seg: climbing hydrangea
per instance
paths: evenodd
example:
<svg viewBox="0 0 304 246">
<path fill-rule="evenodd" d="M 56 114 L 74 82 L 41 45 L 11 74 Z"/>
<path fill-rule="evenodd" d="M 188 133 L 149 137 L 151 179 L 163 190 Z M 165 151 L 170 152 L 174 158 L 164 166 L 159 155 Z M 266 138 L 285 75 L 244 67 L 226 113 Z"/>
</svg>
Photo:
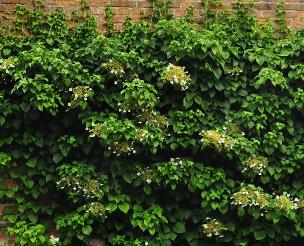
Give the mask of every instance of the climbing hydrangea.
<svg viewBox="0 0 304 246">
<path fill-rule="evenodd" d="M 260 175 L 261 175 L 263 170 L 268 166 L 268 162 L 266 158 L 262 156 L 259 156 L 253 155 L 245 162 L 244 167 L 242 171 L 244 172 L 250 170 L 254 173 Z"/>
<path fill-rule="evenodd" d="M 106 217 L 106 213 L 107 209 L 102 203 L 98 202 L 92 202 L 90 203 L 86 205 L 85 204 L 86 212 L 88 213 L 95 217 L 99 217 L 102 218 Z"/>
<path fill-rule="evenodd" d="M 9 72 L 10 69 L 15 67 L 15 58 L 11 57 L 10 57 L 6 59 L 0 59 L 0 70 L 4 70 L 6 73 L 10 73 Z"/>
<path fill-rule="evenodd" d="M 209 146 L 211 146 L 215 148 L 219 151 L 224 150 L 231 150 L 233 147 L 234 143 L 232 138 L 228 136 L 224 136 L 222 135 L 218 132 L 214 130 L 209 130 L 205 131 L 202 131 L 201 133 L 202 139 L 201 141 L 205 144 Z"/>
<path fill-rule="evenodd" d="M 138 129 L 137 131 L 134 139 L 137 141 L 142 142 L 150 137 L 148 136 L 150 135 L 148 130 L 144 129 Z"/>
<path fill-rule="evenodd" d="M 291 195 L 286 192 L 285 192 L 281 195 L 277 195 L 275 198 L 275 206 L 280 209 L 287 210 L 297 209 L 297 205 L 290 196 Z"/>
<path fill-rule="evenodd" d="M 162 75 L 163 80 L 167 81 L 168 82 L 173 85 L 175 85 L 183 90 L 185 90 L 189 87 L 190 81 L 190 76 L 186 70 L 185 72 L 185 67 L 182 67 L 171 64 L 169 64 L 167 68 L 165 70 Z"/>
<path fill-rule="evenodd" d="M 86 101 L 94 95 L 94 93 L 92 89 L 88 86 L 78 86 L 74 88 L 69 88 L 69 91 L 72 92 L 72 101 L 67 105 L 71 108 L 74 108 L 78 106 L 81 102 Z"/>
<path fill-rule="evenodd" d="M 124 67 L 123 64 L 117 61 L 110 59 L 109 61 L 101 64 L 101 67 L 108 71 L 112 74 L 118 77 L 122 77 L 125 73 Z"/>
<path fill-rule="evenodd" d="M 227 229 L 219 220 L 215 219 L 207 218 L 206 221 L 207 222 L 202 225 L 203 232 L 207 237 L 211 237 L 216 236 L 223 237 L 223 231 L 227 230 Z"/>
<path fill-rule="evenodd" d="M 101 137 L 102 137 L 104 132 L 104 124 L 100 123 L 95 124 L 94 121 L 91 125 L 91 128 L 90 129 L 88 128 L 85 129 L 88 130 L 90 133 L 90 137 L 96 137 L 94 136 Z"/>
<path fill-rule="evenodd" d="M 136 154 L 136 151 L 133 146 L 133 144 L 134 143 L 125 141 L 123 142 L 114 142 L 113 146 L 109 146 L 108 149 L 113 151 L 111 152 L 117 156 L 126 155 Z"/>
<path fill-rule="evenodd" d="M 160 115 L 160 113 L 153 110 L 144 109 L 141 113 L 136 116 L 136 121 L 140 124 L 144 124 L 148 126 L 154 127 L 156 128 L 167 129 L 168 125 L 169 125 L 167 120 L 165 116 Z"/>
<path fill-rule="evenodd" d="M 277 209 L 285 211 L 301 209 L 303 208 L 303 200 L 296 198 L 292 198 L 287 192 L 283 192 L 283 194 L 279 195 L 273 196 L 262 191 L 262 190 L 251 185 L 244 187 L 239 191 L 234 193 L 231 198 L 232 200 L 231 204 L 236 205 L 244 207 L 248 207 L 255 206 L 261 209 L 268 210 L 273 209 Z M 261 211 L 261 217 L 263 214 Z"/>
<path fill-rule="evenodd" d="M 153 179 L 154 179 L 152 169 L 151 171 L 149 167 L 147 167 L 137 172 L 137 176 L 141 178 L 142 180 L 148 184 L 152 183 Z"/>
<path fill-rule="evenodd" d="M 53 245 L 57 245 L 58 244 L 60 239 L 58 238 L 60 237 L 55 237 L 54 235 L 50 235 L 50 239 L 48 240 L 50 240 L 50 244 Z"/>
<path fill-rule="evenodd" d="M 231 204 L 235 205 L 239 205 L 243 207 L 250 206 L 256 206 L 260 208 L 267 208 L 269 205 L 270 197 L 271 199 L 270 195 L 264 193 L 260 190 L 253 187 L 244 187 L 239 191 L 233 194 L 231 198 L 232 200 Z"/>
<path fill-rule="evenodd" d="M 62 176 L 58 182 L 57 180 L 57 187 L 62 190 L 65 189 L 69 190 L 70 193 L 72 197 L 83 196 L 88 199 L 95 199 L 99 200 L 103 197 L 103 193 L 101 188 L 102 184 L 97 180 L 89 179 L 91 180 L 82 180 L 82 178 L 78 175 L 74 176 Z"/>
<path fill-rule="evenodd" d="M 16 26 L 11 30 L 3 28 L 0 41 L 0 177 L 14 179 L 15 187 L 5 190 L 12 184 L 1 184 L 0 196 L 19 207 L 8 207 L 4 218 L 9 221 L 8 227 L 20 246 L 35 245 L 49 245 L 51 229 L 48 222 L 55 225 L 60 239 L 59 245 L 90 244 L 91 238 L 102 237 L 107 245 L 127 246 L 158 245 L 280 245 L 304 240 L 303 215 L 304 210 L 302 165 L 304 153 L 304 131 L 302 119 L 304 100 L 304 66 L 300 57 L 303 50 L 303 30 L 286 33 L 283 38 L 275 33 L 279 28 L 257 22 L 249 15 L 250 8 L 236 0 L 235 9 L 223 18 L 211 9 L 204 25 L 190 24 L 192 10 L 190 5 L 186 17 L 176 20 L 166 15 L 168 4 L 154 4 L 150 23 L 127 21 L 124 29 L 119 31 L 111 30 L 100 36 L 95 19 L 82 11 L 66 17 L 63 12 L 52 13 L 41 11 L 37 4 L 28 10 L 17 9 Z M 110 23 L 113 14 L 106 12 L 106 22 Z"/>
</svg>

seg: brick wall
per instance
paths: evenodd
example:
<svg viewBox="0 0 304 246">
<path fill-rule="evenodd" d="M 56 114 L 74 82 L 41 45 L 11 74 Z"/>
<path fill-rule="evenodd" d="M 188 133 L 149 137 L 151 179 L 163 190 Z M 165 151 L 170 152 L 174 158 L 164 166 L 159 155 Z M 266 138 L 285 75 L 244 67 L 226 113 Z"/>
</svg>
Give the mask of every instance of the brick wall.
<svg viewBox="0 0 304 246">
<path fill-rule="evenodd" d="M 105 14 L 105 6 L 109 5 L 113 6 L 115 16 L 114 19 L 116 23 L 116 28 L 120 28 L 123 22 L 127 16 L 131 16 L 135 21 L 140 20 L 140 14 L 149 12 L 150 2 L 149 0 L 88 0 L 88 2 L 91 7 L 91 13 L 95 15 L 99 21 L 99 24 L 103 22 Z M 288 26 L 293 28 L 301 26 L 302 20 L 304 16 L 304 0 L 285 0 L 285 5 L 287 21 Z M 275 18 L 275 14 L 276 6 L 279 0 L 253 0 L 255 8 L 254 14 L 263 20 L 266 18 Z M 191 4 L 195 9 L 195 16 L 198 17 L 201 15 L 201 10 L 202 6 L 201 4 L 202 0 L 170 0 L 174 3 L 171 10 L 174 15 L 179 16 L 183 15 L 185 12 L 185 8 Z M 79 8 L 79 4 L 80 0 L 44 0 L 45 6 L 50 10 L 60 7 L 68 11 Z M 0 17 L 4 11 L 9 11 L 13 10 L 16 3 L 21 3 L 30 6 L 35 1 L 31 0 L 0 0 Z M 223 0 L 224 5 L 228 7 L 236 1 L 234 0 Z M 103 29 L 102 24 L 100 24 L 100 28 Z"/>
<path fill-rule="evenodd" d="M 13 244 L 13 237 L 6 235 L 5 230 L 7 224 L 3 219 L 4 212 L 5 208 L 11 206 L 11 204 L 7 201 L 9 200 L 3 201 L 0 200 L 0 246 L 9 246 Z M 0 178 L 0 193 L 5 192 L 8 190 L 13 191 L 15 187 L 16 183 L 12 180 L 7 180 L 9 179 L 4 180 Z"/>
</svg>

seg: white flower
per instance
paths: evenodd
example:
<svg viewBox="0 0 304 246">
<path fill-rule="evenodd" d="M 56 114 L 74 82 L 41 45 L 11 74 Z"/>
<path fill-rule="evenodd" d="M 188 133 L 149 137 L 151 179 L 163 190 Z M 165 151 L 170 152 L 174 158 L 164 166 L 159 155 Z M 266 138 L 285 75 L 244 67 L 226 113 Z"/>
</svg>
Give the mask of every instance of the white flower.
<svg viewBox="0 0 304 246">
<path fill-rule="evenodd" d="M 52 235 L 50 237 L 50 242 L 52 245 L 56 245 L 59 241 L 59 237 L 54 237 L 56 236 Z"/>
</svg>

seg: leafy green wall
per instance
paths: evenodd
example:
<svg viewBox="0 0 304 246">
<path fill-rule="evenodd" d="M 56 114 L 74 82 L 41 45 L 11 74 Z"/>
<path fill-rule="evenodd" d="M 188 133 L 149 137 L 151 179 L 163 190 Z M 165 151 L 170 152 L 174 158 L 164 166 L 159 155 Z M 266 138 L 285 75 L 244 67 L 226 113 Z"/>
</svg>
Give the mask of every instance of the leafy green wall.
<svg viewBox="0 0 304 246">
<path fill-rule="evenodd" d="M 116 32 L 111 29 L 112 20 L 109 7 L 108 33 L 99 34 L 95 19 L 82 12 L 77 15 L 67 16 L 61 12 L 48 13 L 40 9 L 29 10 L 20 8 L 14 27 L 1 31 L 0 52 L 0 165 L 2 177 L 14 180 L 16 187 L 8 191 L 2 190 L 1 198 L 14 205 L 5 209 L 4 219 L 10 223 L 8 233 L 16 236 L 19 245 L 86 245 L 90 238 L 101 238 L 111 245 L 278 245 L 303 242 L 303 211 L 304 203 L 302 162 L 304 153 L 303 136 L 303 118 L 304 95 L 302 82 L 304 77 L 303 62 L 304 41 L 302 30 L 290 31 L 282 24 L 274 27 L 270 23 L 260 24 L 257 19 L 249 14 L 251 8 L 239 2 L 233 11 L 218 15 L 210 10 L 202 26 L 193 24 L 191 11 L 181 19 L 173 19 L 168 15 L 154 15 L 149 17 L 152 22 L 136 23 L 126 21 L 124 30 Z M 50 236 L 56 228 L 58 235 Z"/>
</svg>

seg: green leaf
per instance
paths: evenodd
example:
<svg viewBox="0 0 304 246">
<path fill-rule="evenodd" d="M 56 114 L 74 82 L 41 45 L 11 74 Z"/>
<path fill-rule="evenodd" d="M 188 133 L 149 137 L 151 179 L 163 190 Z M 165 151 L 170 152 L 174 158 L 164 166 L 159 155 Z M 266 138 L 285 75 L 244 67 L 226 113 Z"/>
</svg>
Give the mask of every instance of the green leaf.
<svg viewBox="0 0 304 246">
<path fill-rule="evenodd" d="M 266 232 L 264 231 L 254 231 L 254 236 L 256 240 L 263 240 L 266 236 Z"/>
<path fill-rule="evenodd" d="M 63 156 L 61 154 L 57 153 L 53 155 L 53 160 L 55 163 L 59 163 L 63 158 Z"/>
<path fill-rule="evenodd" d="M 5 122 L 5 118 L 1 116 L 0 117 L 0 126 L 2 126 Z"/>
<path fill-rule="evenodd" d="M 121 203 L 123 204 L 119 204 L 118 207 L 122 212 L 127 213 L 129 211 L 129 207 L 130 207 L 128 203 Z"/>
<path fill-rule="evenodd" d="M 11 51 L 11 50 L 6 48 L 4 49 L 3 50 L 3 55 L 6 56 L 10 55 Z"/>
<path fill-rule="evenodd" d="M 123 174 L 123 178 L 127 183 L 131 184 L 135 176 L 134 173 L 130 172 L 126 172 Z"/>
<path fill-rule="evenodd" d="M 34 181 L 29 179 L 25 179 L 24 181 L 23 179 L 23 183 L 27 186 L 26 187 L 31 189 L 31 187 L 32 189 L 34 185 Z"/>
<path fill-rule="evenodd" d="M 27 166 L 33 168 L 35 167 L 37 163 L 37 159 L 35 158 L 31 159 L 29 159 L 26 163 Z"/>
<path fill-rule="evenodd" d="M 154 235 L 156 231 L 155 228 L 149 228 L 148 230 L 151 235 Z"/>
<path fill-rule="evenodd" d="M 299 180 L 295 180 L 292 182 L 292 186 L 296 189 L 299 189 L 303 187 L 303 182 Z"/>
<path fill-rule="evenodd" d="M 92 230 L 92 227 L 90 225 L 86 225 L 82 227 L 82 231 L 84 235 L 88 235 L 87 236 L 91 234 Z"/>
<path fill-rule="evenodd" d="M 222 82 L 216 82 L 215 84 L 215 88 L 220 91 L 221 91 L 225 88 Z"/>
<path fill-rule="evenodd" d="M 150 195 L 152 191 L 150 186 L 146 185 L 143 187 L 145 194 Z"/>
<path fill-rule="evenodd" d="M 36 215 L 32 213 L 28 215 L 29 220 L 33 223 L 35 223 L 39 220 L 38 219 L 37 215 Z"/>
<path fill-rule="evenodd" d="M 213 72 L 217 80 L 219 80 L 222 74 L 222 70 L 221 69 L 217 67 L 218 68 L 215 68 L 214 67 Z"/>
<path fill-rule="evenodd" d="M 180 222 L 177 222 L 173 228 L 173 231 L 179 234 L 184 233 L 186 231 L 185 228 L 184 224 Z"/>
<path fill-rule="evenodd" d="M 114 203 L 109 203 L 107 206 L 108 209 L 110 213 L 114 212 L 117 208 L 117 205 Z"/>
<path fill-rule="evenodd" d="M 11 223 L 15 223 L 17 219 L 17 215 L 5 215 L 5 217 L 4 215 L 5 219 Z"/>
<path fill-rule="evenodd" d="M 245 209 L 241 207 L 238 207 L 238 211 L 237 212 L 239 217 L 243 217 L 245 214 Z"/>
<path fill-rule="evenodd" d="M 227 179 L 226 183 L 229 187 L 233 188 L 235 185 L 235 184 L 234 180 L 230 179 Z"/>
</svg>

